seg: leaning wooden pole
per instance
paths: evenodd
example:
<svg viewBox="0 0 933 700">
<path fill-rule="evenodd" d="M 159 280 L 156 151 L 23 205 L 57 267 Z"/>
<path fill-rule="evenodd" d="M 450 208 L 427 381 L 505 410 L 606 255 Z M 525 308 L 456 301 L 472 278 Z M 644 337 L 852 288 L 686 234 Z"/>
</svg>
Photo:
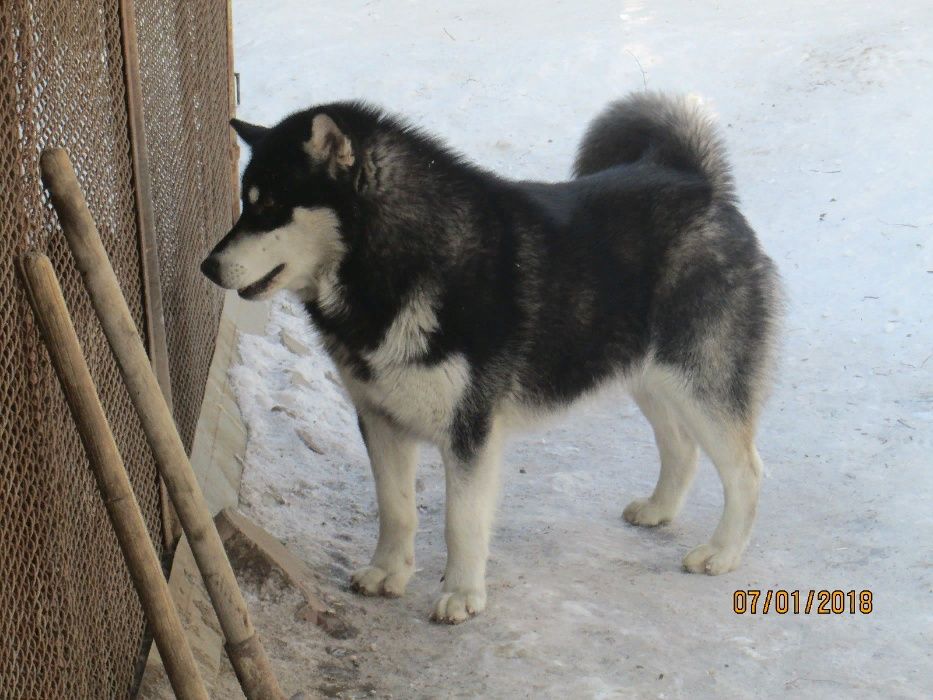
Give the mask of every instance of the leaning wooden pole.
<svg viewBox="0 0 933 700">
<path fill-rule="evenodd" d="M 44 151 L 40 161 L 42 176 L 93 305 L 115 357 L 168 491 L 190 545 L 206 588 L 218 617 L 226 642 L 225 647 L 244 693 L 249 700 L 279 700 L 284 698 L 265 651 L 251 621 L 247 607 L 169 409 L 152 369 L 141 339 L 82 193 L 67 153 L 58 147 Z"/>
<path fill-rule="evenodd" d="M 44 255 L 29 252 L 20 260 L 29 298 L 42 336 L 59 379 L 121 549 L 173 689 L 178 698 L 207 700 L 208 696 L 195 664 L 148 531 L 94 384 L 58 281 L 49 259 Z"/>
</svg>

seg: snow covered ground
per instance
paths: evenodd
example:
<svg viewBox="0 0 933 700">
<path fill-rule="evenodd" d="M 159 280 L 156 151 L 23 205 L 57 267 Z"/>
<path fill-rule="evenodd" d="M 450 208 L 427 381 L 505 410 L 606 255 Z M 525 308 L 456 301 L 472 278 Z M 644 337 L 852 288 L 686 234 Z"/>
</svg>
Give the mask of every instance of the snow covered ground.
<svg viewBox="0 0 933 700">
<path fill-rule="evenodd" d="M 433 626 L 426 617 L 443 569 L 443 477 L 437 453 L 425 451 L 419 481 L 418 573 L 401 600 L 362 599 L 345 590 L 349 571 L 367 562 L 377 532 L 374 493 L 354 415 L 298 309 L 287 298 L 274 301 L 267 336 L 241 336 L 242 363 L 230 372 L 250 432 L 241 507 L 314 568 L 328 599 L 360 633 L 355 639 L 336 641 L 294 615 L 284 599 L 256 597 L 257 621 L 289 691 L 402 698 L 731 698 L 760 697 L 917 698 L 933 696 L 933 135 L 933 6 L 928 2 L 691 2 L 687 0 L 447 3 L 386 1 L 235 0 L 235 41 L 242 92 L 241 118 L 268 124 L 315 102 L 361 97 L 402 113 L 492 170 L 518 178 L 563 179 L 587 120 L 609 99 L 644 87 L 702 94 L 715 109 L 732 155 L 743 209 L 784 274 L 790 303 L 779 383 L 762 422 L 759 446 L 767 471 L 756 532 L 742 568 L 717 579 L 680 572 L 682 554 L 709 536 L 722 507 L 718 480 L 707 463 L 678 522 L 655 531 L 629 527 L 619 518 L 625 503 L 652 490 L 657 458 L 648 426 L 629 400 L 613 396 L 581 407 L 548 429 L 513 440 L 504 474 L 504 491 L 489 570 L 490 604 L 486 614 L 459 627 Z M 874 605 L 870 615 L 735 615 L 733 591 L 751 589 L 871 589 Z"/>
</svg>

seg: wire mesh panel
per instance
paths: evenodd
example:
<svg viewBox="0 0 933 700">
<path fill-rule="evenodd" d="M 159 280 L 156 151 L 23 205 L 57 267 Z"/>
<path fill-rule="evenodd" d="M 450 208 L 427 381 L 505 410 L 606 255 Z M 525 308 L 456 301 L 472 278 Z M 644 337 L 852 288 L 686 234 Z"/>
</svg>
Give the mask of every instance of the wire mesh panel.
<svg viewBox="0 0 933 700">
<path fill-rule="evenodd" d="M 14 268 L 16 255 L 31 246 L 46 251 L 55 265 L 89 363 L 154 541 L 159 542 L 160 522 L 156 472 L 125 389 L 38 178 L 38 154 L 45 145 L 61 145 L 68 150 L 135 319 L 142 322 L 142 294 L 127 129 L 118 3 L 43 0 L 5 2 L 0 10 L 0 53 L 5 64 L 0 72 L 0 231 L 0 529 L 0 696 L 38 698 L 107 697 L 125 695 L 132 680 L 133 664 L 144 628 L 140 607 L 45 350 L 37 340 L 29 309 Z"/>
<path fill-rule="evenodd" d="M 67 149 L 138 327 L 144 329 L 144 304 L 118 0 L 4 0 L 0 5 L 0 698 L 123 698 L 129 693 L 144 627 L 142 612 L 45 349 L 38 338 L 15 265 L 17 255 L 32 247 L 48 253 L 57 271 L 87 359 L 156 548 L 161 551 L 160 503 L 156 471 L 137 419 L 37 174 L 40 149 L 53 144 Z M 226 1 L 140 4 L 139 41 L 145 62 L 142 80 L 145 119 L 150 111 L 162 126 L 148 127 L 167 318 L 170 362 L 178 421 L 189 446 L 211 355 L 219 306 L 218 295 L 200 285 L 196 264 L 210 240 L 229 224 L 231 189 L 227 121 Z"/>
<path fill-rule="evenodd" d="M 217 288 L 200 275 L 199 264 L 207 252 L 231 226 L 232 181 L 231 180 L 227 38 L 227 0 L 174 0 L 136 0 L 146 139 L 149 153 L 167 339 L 170 361 L 175 418 L 185 445 L 190 449 L 206 383 L 222 300 Z"/>
</svg>

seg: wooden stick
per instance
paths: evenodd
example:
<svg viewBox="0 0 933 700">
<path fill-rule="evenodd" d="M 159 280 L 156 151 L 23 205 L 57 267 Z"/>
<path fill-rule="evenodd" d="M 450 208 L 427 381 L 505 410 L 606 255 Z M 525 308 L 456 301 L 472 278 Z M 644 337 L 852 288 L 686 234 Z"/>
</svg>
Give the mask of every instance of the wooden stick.
<svg viewBox="0 0 933 700">
<path fill-rule="evenodd" d="M 108 514 L 174 691 L 178 698 L 208 700 L 208 695 L 200 677 L 172 600 L 148 531 L 91 376 L 56 276 L 49 259 L 44 255 L 29 252 L 20 261 L 30 301 L 42 336 L 50 355 L 83 444 Z"/>
<path fill-rule="evenodd" d="M 268 658 L 250 619 L 249 612 L 166 402 L 153 372 L 143 344 L 82 193 L 67 153 L 58 147 L 44 151 L 40 160 L 42 176 L 96 313 L 116 359 L 147 438 L 188 540 L 226 640 L 226 649 L 244 693 L 249 700 L 282 700 L 284 696 L 272 671 Z"/>
</svg>

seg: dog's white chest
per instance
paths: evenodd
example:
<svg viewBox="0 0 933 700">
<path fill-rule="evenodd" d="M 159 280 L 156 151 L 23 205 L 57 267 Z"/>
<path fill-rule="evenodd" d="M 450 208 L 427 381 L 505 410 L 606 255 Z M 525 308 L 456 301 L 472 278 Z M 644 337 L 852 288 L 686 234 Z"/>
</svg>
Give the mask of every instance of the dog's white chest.
<svg viewBox="0 0 933 700">
<path fill-rule="evenodd" d="M 409 365 L 382 369 L 376 373 L 371 381 L 362 382 L 346 371 L 341 371 L 346 387 L 356 405 L 372 408 L 388 415 L 411 432 L 426 440 L 435 440 L 442 438 L 454 415 L 457 406 L 469 381 L 469 364 L 462 355 L 455 355 L 433 366 Z"/>
</svg>

